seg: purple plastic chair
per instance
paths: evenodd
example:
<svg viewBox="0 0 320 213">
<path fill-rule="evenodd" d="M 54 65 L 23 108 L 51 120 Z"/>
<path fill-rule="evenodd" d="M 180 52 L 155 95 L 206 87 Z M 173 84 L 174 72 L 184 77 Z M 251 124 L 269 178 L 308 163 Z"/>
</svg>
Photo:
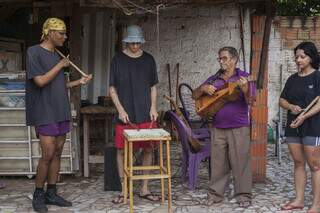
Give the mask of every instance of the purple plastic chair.
<svg viewBox="0 0 320 213">
<path fill-rule="evenodd" d="M 208 130 L 204 128 L 204 131 L 198 130 L 194 132 L 173 112 L 169 111 L 168 113 L 171 120 L 175 126 L 177 130 L 179 139 L 180 139 L 182 147 L 182 159 L 181 174 L 181 178 L 182 182 L 185 182 L 188 171 L 189 180 L 188 181 L 190 190 L 194 190 L 197 182 L 197 179 L 200 163 L 204 160 L 209 157 L 211 152 L 210 147 L 211 141 L 209 136 L 208 138 Z M 188 141 L 188 136 L 191 136 L 201 141 L 204 145 L 199 152 L 195 153 L 191 151 L 190 145 Z"/>
<path fill-rule="evenodd" d="M 208 127 L 208 120 L 202 118 L 197 114 L 195 106 L 195 101 L 192 97 L 193 90 L 191 86 L 186 83 L 181 83 L 178 88 L 179 96 L 180 101 L 182 106 L 184 116 L 191 127 L 192 128 L 195 126 L 197 126 L 201 128 Z"/>
</svg>

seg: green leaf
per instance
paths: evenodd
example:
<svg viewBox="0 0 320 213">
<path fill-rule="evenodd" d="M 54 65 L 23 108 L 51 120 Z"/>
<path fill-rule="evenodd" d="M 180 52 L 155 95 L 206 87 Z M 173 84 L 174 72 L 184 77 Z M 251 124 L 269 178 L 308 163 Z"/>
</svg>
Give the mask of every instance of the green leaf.
<svg viewBox="0 0 320 213">
<path fill-rule="evenodd" d="M 320 5 L 319 0 L 277 0 L 277 15 L 284 16 L 315 16 L 320 14 Z"/>
</svg>

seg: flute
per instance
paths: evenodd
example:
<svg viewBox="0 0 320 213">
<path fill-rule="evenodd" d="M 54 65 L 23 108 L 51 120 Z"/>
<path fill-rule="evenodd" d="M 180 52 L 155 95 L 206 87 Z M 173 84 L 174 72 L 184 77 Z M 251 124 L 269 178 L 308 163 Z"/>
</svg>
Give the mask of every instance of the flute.
<svg viewBox="0 0 320 213">
<path fill-rule="evenodd" d="M 82 76 L 87 77 L 89 76 L 85 73 L 78 67 L 72 62 L 69 60 L 70 65 L 78 71 Z M 57 49 L 54 50 L 63 58 L 68 58 L 66 56 Z"/>
</svg>

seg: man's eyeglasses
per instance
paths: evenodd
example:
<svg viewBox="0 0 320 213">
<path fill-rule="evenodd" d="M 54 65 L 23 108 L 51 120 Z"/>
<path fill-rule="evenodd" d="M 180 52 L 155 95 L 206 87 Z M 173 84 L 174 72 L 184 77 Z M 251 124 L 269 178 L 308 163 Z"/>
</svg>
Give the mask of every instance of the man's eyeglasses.
<svg viewBox="0 0 320 213">
<path fill-rule="evenodd" d="M 228 59 L 228 57 L 218 57 L 217 60 L 219 62 L 226 62 Z"/>
<path fill-rule="evenodd" d="M 62 36 L 66 36 L 67 35 L 66 32 L 56 31 L 58 34 Z"/>
</svg>

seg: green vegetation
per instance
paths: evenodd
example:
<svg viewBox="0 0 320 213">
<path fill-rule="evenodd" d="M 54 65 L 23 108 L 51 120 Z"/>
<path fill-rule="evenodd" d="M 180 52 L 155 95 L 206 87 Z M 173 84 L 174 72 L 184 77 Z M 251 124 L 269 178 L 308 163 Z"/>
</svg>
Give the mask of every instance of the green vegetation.
<svg viewBox="0 0 320 213">
<path fill-rule="evenodd" d="M 320 0 L 277 0 L 277 15 L 284 16 L 319 16 L 320 14 Z"/>
</svg>

